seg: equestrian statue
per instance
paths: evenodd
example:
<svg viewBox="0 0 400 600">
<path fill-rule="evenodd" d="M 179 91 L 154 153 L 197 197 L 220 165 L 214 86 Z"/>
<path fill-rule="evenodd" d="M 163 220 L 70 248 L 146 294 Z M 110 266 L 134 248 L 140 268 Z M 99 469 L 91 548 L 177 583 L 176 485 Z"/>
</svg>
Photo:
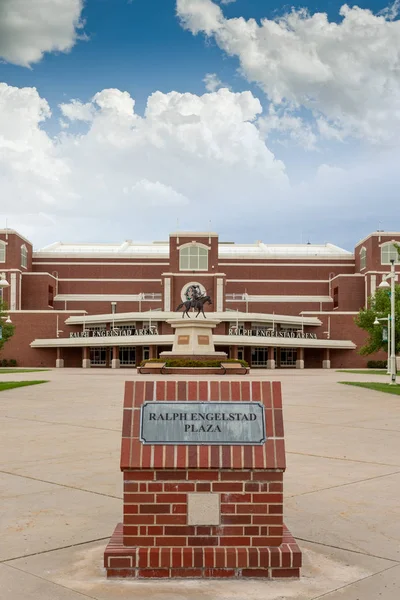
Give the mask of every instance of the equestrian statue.
<svg viewBox="0 0 400 600">
<path fill-rule="evenodd" d="M 187 300 L 179 305 L 175 310 L 178 311 L 184 307 L 184 310 L 182 314 L 182 318 L 184 318 L 186 314 L 188 318 L 190 318 L 189 311 L 192 308 L 198 310 L 196 317 L 197 318 L 201 312 L 206 319 L 204 311 L 204 304 L 207 303 L 211 305 L 212 303 L 210 296 L 203 294 L 201 290 L 199 285 L 192 285 L 188 287 L 185 293 Z"/>
</svg>

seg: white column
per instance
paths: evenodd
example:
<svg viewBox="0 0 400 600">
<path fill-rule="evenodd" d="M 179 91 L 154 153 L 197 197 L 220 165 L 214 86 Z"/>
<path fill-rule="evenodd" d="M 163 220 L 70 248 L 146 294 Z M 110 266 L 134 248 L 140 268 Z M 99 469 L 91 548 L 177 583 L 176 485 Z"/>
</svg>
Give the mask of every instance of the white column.
<svg viewBox="0 0 400 600">
<path fill-rule="evenodd" d="M 171 311 L 171 279 L 169 278 L 165 278 L 164 281 L 164 310 L 167 311 Z"/>
<path fill-rule="evenodd" d="M 364 308 L 367 309 L 368 307 L 368 282 L 367 275 L 365 275 L 365 301 Z"/>
<path fill-rule="evenodd" d="M 15 273 L 11 273 L 10 280 L 10 310 L 15 310 L 17 309 L 16 302 L 16 280 L 17 274 Z"/>
<path fill-rule="evenodd" d="M 296 365 L 296 369 L 304 369 L 304 349 L 302 348 L 298 348 L 297 355 Z"/>
<path fill-rule="evenodd" d="M 223 279 L 218 277 L 217 282 L 217 304 L 216 308 L 217 312 L 222 312 L 223 310 Z"/>
<path fill-rule="evenodd" d="M 376 290 L 376 274 L 372 274 L 371 277 L 370 285 L 371 289 L 370 291 L 372 296 L 375 294 Z"/>
</svg>

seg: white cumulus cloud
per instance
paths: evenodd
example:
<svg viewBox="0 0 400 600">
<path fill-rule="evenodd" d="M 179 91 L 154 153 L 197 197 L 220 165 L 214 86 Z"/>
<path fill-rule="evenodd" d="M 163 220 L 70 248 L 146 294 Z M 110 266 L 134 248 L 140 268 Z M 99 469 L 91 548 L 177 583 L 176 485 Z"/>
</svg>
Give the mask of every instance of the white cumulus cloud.
<svg viewBox="0 0 400 600">
<path fill-rule="evenodd" d="M 64 52 L 70 51 L 82 31 L 83 24 L 81 18 L 83 6 L 83 0 L 0 0 L 0 56 L 7 62 L 27 67 L 41 60 L 44 53 L 57 51 Z"/>
<path fill-rule="evenodd" d="M 195 34 L 202 33 L 213 38 L 224 52 L 239 59 L 241 72 L 249 81 L 257 83 L 264 91 L 272 103 L 291 111 L 304 107 L 317 119 L 321 119 L 319 134 L 342 139 L 351 136 L 375 142 L 387 142 L 397 138 L 400 132 L 400 21 L 396 19 L 398 2 L 385 12 L 375 15 L 370 10 L 344 4 L 340 10 L 340 22 L 330 22 L 326 13 L 309 14 L 305 9 L 295 10 L 275 20 L 265 19 L 258 23 L 255 19 L 225 18 L 221 6 L 211 0 L 177 0 L 177 12 L 183 26 Z"/>
<path fill-rule="evenodd" d="M 210 92 L 214 92 L 218 89 L 223 86 L 222 82 L 216 73 L 207 73 L 202 81 L 206 84 L 205 85 L 206 90 Z"/>
<path fill-rule="evenodd" d="M 75 100 L 61 105 L 63 124 L 57 137 L 51 138 L 43 128 L 44 122 L 50 115 L 50 107 L 34 88 L 18 88 L 0 84 L 0 188 L 2 197 L 8 200 L 0 205 L 0 219 L 8 218 L 10 226 L 23 228 L 22 233 L 30 234 L 35 223 L 36 237 L 49 242 L 59 228 L 69 239 L 110 238 L 110 223 L 117 236 L 137 237 L 160 237 L 176 227 L 176 220 L 182 214 L 186 216 L 189 228 L 205 228 L 211 218 L 222 224 L 225 218 L 227 204 L 232 206 L 236 218 L 241 219 L 248 210 L 247 199 L 251 189 L 252 201 L 255 211 L 263 209 L 266 193 L 274 194 L 288 187 L 284 164 L 273 156 L 257 127 L 256 121 L 262 110 L 259 100 L 249 92 L 233 93 L 226 89 L 202 95 L 154 92 L 148 99 L 144 117 L 135 113 L 135 100 L 126 92 L 115 89 L 102 90 L 86 103 Z M 65 126 L 78 120 L 78 132 Z"/>
</svg>

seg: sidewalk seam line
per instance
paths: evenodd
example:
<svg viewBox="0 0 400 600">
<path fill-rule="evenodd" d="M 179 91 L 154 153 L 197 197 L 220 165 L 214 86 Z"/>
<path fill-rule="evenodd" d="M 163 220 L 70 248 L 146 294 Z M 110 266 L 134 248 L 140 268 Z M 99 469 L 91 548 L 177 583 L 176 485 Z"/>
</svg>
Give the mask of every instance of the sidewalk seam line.
<svg viewBox="0 0 400 600">
<path fill-rule="evenodd" d="M 318 600 L 321 598 L 326 597 L 333 593 L 338 591 L 343 590 L 351 586 L 368 579 L 385 572 L 394 568 L 400 564 L 396 564 L 398 565 L 393 565 L 375 573 L 371 574 L 349 583 L 334 589 L 330 591 L 326 592 L 321 595 L 317 596 L 316 596 L 311 600 Z"/>
<path fill-rule="evenodd" d="M 55 582 L 45 578 L 37 574 L 33 573 L 12 565 L 6 565 L 6 566 L 23 573 L 34 577 L 51 585 L 54 585 L 63 589 L 69 592 L 78 594 L 83 597 L 95 600 L 97 599 L 93 596 L 90 596 L 82 592 L 69 588 L 64 585 Z"/>
<path fill-rule="evenodd" d="M 112 537 L 110 535 L 105 537 L 99 538 L 91 540 L 84 541 L 60 547 L 57 547 L 52 549 L 44 550 L 34 553 L 32 553 L 2 560 L 0 560 L 0 564 L 4 564 L 13 561 L 17 560 L 45 554 L 75 547 L 85 545 L 91 543 L 108 540 Z"/>
<path fill-rule="evenodd" d="M 329 490 L 343 487 L 377 479 L 379 478 L 388 477 L 393 475 L 400 474 L 400 471 L 396 471 L 392 473 L 383 474 L 363 479 L 336 485 L 307 492 L 299 493 L 301 494 L 286 495 L 286 498 L 294 498 L 316 493 Z"/>
<path fill-rule="evenodd" d="M 44 480 L 21 474 L 4 471 L 0 469 L 0 474 L 6 474 L 12 476 L 18 477 L 25 478 L 30 480 L 66 488 L 92 494 L 99 495 L 105 497 L 113 498 L 123 500 L 122 497 L 94 491 L 65 484 Z"/>
<path fill-rule="evenodd" d="M 385 560 L 392 562 L 400 566 L 400 560 L 384 557 L 356 550 L 334 545 L 316 541 L 314 540 L 303 538 L 296 536 L 295 535 L 295 539 L 298 540 L 322 546 L 340 550 L 374 558 Z"/>
</svg>

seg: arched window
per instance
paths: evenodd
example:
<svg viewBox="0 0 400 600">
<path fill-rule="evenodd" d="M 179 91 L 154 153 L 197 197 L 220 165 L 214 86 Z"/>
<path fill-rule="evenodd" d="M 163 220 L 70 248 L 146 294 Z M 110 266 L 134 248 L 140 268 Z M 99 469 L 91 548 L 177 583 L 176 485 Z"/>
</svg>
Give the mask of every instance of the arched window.
<svg viewBox="0 0 400 600">
<path fill-rule="evenodd" d="M 208 249 L 205 247 L 193 244 L 185 246 L 180 249 L 180 270 L 187 270 L 204 271 L 208 270 Z"/>
<path fill-rule="evenodd" d="M 362 247 L 360 250 L 360 270 L 366 268 L 367 251 L 365 247 Z"/>
<path fill-rule="evenodd" d="M 400 263 L 400 258 L 398 252 L 396 248 L 392 242 L 387 242 L 381 246 L 381 265 L 389 265 L 392 259 L 396 263 Z"/>
<path fill-rule="evenodd" d="M 25 245 L 22 245 L 21 248 L 21 266 L 25 268 L 27 268 L 28 251 Z"/>
<path fill-rule="evenodd" d="M 0 262 L 6 262 L 6 242 L 0 240 Z"/>
</svg>

